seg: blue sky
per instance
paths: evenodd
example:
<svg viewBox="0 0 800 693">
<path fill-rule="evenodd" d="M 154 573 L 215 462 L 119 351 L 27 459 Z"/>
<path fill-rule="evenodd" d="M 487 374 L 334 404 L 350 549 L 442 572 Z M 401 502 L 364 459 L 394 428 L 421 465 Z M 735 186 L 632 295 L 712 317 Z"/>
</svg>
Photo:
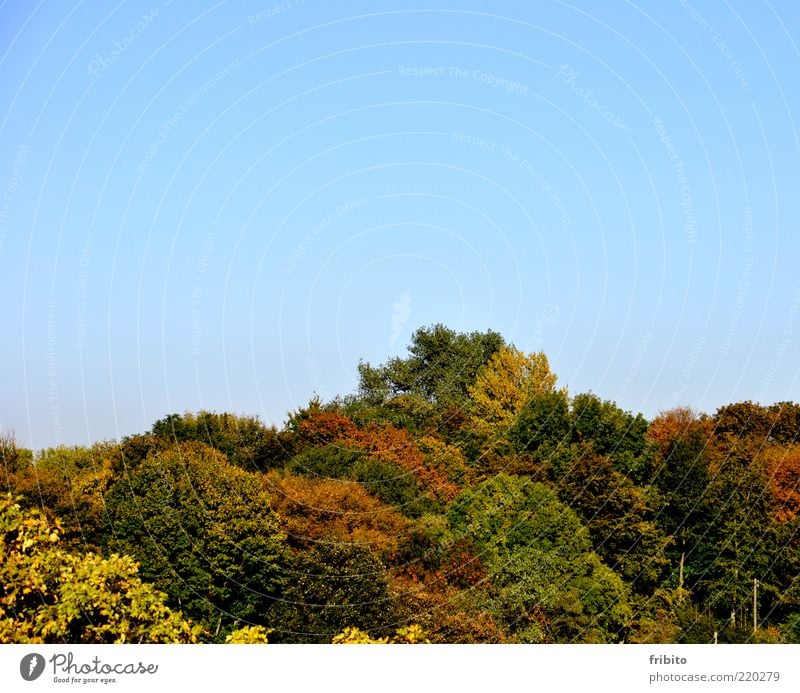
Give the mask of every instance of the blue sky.
<svg viewBox="0 0 800 693">
<path fill-rule="evenodd" d="M 4 323 L 0 348 L 0 427 L 34 448 L 114 438 L 146 429 L 165 413 L 203 408 L 253 414 L 276 424 L 316 393 L 325 399 L 354 390 L 358 359 L 377 362 L 403 352 L 413 329 L 439 321 L 459 330 L 497 329 L 522 349 L 546 351 L 561 383 L 574 392 L 590 390 L 648 416 L 681 403 L 709 412 L 725 402 L 797 400 L 800 363 L 799 107 L 800 11 L 796 2 L 429 2 L 425 4 L 299 1 L 248 3 L 6 2 L 0 8 L 0 270 Z"/>
</svg>

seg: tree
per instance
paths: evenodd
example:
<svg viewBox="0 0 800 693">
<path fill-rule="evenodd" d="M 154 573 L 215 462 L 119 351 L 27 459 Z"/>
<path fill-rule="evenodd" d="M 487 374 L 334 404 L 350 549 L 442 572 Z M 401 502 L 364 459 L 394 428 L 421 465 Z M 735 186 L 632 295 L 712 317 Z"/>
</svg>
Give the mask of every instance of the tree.
<svg viewBox="0 0 800 693">
<path fill-rule="evenodd" d="M 286 466 L 293 471 L 314 474 L 326 477 L 358 480 L 376 496 L 399 507 L 406 506 L 405 513 L 415 515 L 432 503 L 453 499 L 459 490 L 457 484 L 450 480 L 446 471 L 433 463 L 433 457 L 425 455 L 408 431 L 391 425 L 372 422 L 360 429 L 346 416 L 318 408 L 310 408 L 295 418 L 292 424 L 298 438 L 297 448 L 303 450 Z"/>
<path fill-rule="evenodd" d="M 424 631 L 417 623 L 397 629 L 392 637 L 374 638 L 370 637 L 369 634 L 357 628 L 349 627 L 333 637 L 332 644 L 413 644 L 430 643 Z"/>
<path fill-rule="evenodd" d="M 762 452 L 762 458 L 766 461 L 769 488 L 772 494 L 775 517 L 779 522 L 785 522 L 793 519 L 800 511 L 800 445 L 794 445 L 790 447 L 776 446 L 770 446 Z"/>
<path fill-rule="evenodd" d="M 640 487 L 614 468 L 610 457 L 596 454 L 591 446 L 574 446 L 571 464 L 563 465 L 554 481 L 559 498 L 573 508 L 582 519 L 590 533 L 593 548 L 612 569 L 621 575 L 633 591 L 649 595 L 659 584 L 669 565 L 665 552 L 671 541 L 654 523 L 655 510 L 658 505 L 658 499 L 652 488 Z"/>
<path fill-rule="evenodd" d="M 400 622 L 420 624 L 433 642 L 450 643 L 500 643 L 508 641 L 509 635 L 504 626 L 488 609 L 492 586 L 486 566 L 478 555 L 479 548 L 469 536 L 454 536 L 445 517 L 430 514 L 418 519 L 405 541 L 395 567 L 390 574 L 390 590 Z"/>
<path fill-rule="evenodd" d="M 601 455 L 607 455 L 613 460 L 615 468 L 637 482 L 642 484 L 651 475 L 651 452 L 647 444 L 648 421 L 641 415 L 624 411 L 612 402 L 603 400 L 591 393 L 584 393 L 574 396 L 572 403 L 572 421 L 573 437 L 576 442 L 589 442 L 595 451 Z"/>
<path fill-rule="evenodd" d="M 171 448 L 176 444 L 166 437 L 145 433 L 124 437 L 112 452 L 111 457 L 111 467 L 112 477 L 116 479 L 131 472 L 149 457 L 157 455 Z"/>
<path fill-rule="evenodd" d="M 794 612 L 781 627 L 784 642 L 794 644 L 800 644 L 800 612 Z"/>
<path fill-rule="evenodd" d="M 800 405 L 790 402 L 780 402 L 767 407 L 750 401 L 721 406 L 713 418 L 716 433 L 719 437 L 737 438 L 750 437 L 764 444 L 770 443 L 782 445 L 797 443 L 800 430 Z"/>
<path fill-rule="evenodd" d="M 377 461 L 394 465 L 415 478 L 426 495 L 437 501 L 449 501 L 457 495 L 459 489 L 457 485 L 448 479 L 447 475 L 438 467 L 426 462 L 425 456 L 410 434 L 406 431 L 387 424 L 370 424 L 366 428 L 358 430 L 351 438 L 345 439 L 344 443 L 356 446 L 368 453 L 370 458 Z"/>
<path fill-rule="evenodd" d="M 610 642 L 617 639 L 631 613 L 624 584 L 591 550 L 589 533 L 572 510 L 561 502 L 547 486 L 516 476 L 499 474 L 477 486 L 462 493 L 450 507 L 448 516 L 454 537 L 470 537 L 480 549 L 479 555 L 489 569 L 489 578 L 497 593 L 490 599 L 494 610 L 507 625 L 519 642 Z"/>
<path fill-rule="evenodd" d="M 267 427 L 256 417 L 202 411 L 197 414 L 187 413 L 169 415 L 153 424 L 151 431 L 153 435 L 177 442 L 194 440 L 204 443 L 224 453 L 230 462 L 249 471 L 263 471 L 276 466 L 290 457 L 289 441 L 277 431 L 275 427 Z"/>
<path fill-rule="evenodd" d="M 366 401 L 379 404 L 398 395 L 409 394 L 416 395 L 442 408 L 453 405 L 462 406 L 468 399 L 467 387 L 473 382 L 478 371 L 505 342 L 500 335 L 490 330 L 486 332 L 458 333 L 439 324 L 429 327 L 420 328 L 413 334 L 406 358 L 395 358 L 380 366 L 375 367 L 363 362 L 359 364 L 360 394 Z"/>
<path fill-rule="evenodd" d="M 417 394 L 402 394 L 386 399 L 375 400 L 352 395 L 336 398 L 325 406 L 350 418 L 361 428 L 371 423 L 390 424 L 406 430 L 415 435 L 422 435 L 426 433 L 452 427 L 454 420 L 453 411 L 440 410 L 430 401 Z"/>
<path fill-rule="evenodd" d="M 294 437 L 294 447 L 295 453 L 309 446 L 321 446 L 353 436 L 358 428 L 353 420 L 335 408 L 323 406 L 318 399 L 312 399 L 308 406 L 300 409 L 289 417 L 287 427 Z"/>
<path fill-rule="evenodd" d="M 37 508 L 26 511 L 8 495 L 0 498 L 0 643 L 152 643 L 195 642 L 201 630 L 165 605 L 165 594 L 140 580 L 136 563 L 130 557 L 113 554 L 107 558 L 91 553 L 81 556 L 64 551 L 59 544 L 60 524 L 50 522 Z"/>
<path fill-rule="evenodd" d="M 509 438 L 517 451 L 529 451 L 540 460 L 557 460 L 573 444 L 582 449 L 590 447 L 597 453 L 607 456 L 612 460 L 614 468 L 639 484 L 647 483 L 651 472 L 653 451 L 645 436 L 648 422 L 639 413 L 635 416 L 622 410 L 611 402 L 604 401 L 590 393 L 576 395 L 570 403 L 565 390 L 554 390 L 534 395 L 521 410 L 509 432 Z"/>
<path fill-rule="evenodd" d="M 492 355 L 488 362 L 478 373 L 474 383 L 469 386 L 468 391 L 472 406 L 472 423 L 479 433 L 492 438 L 506 433 L 527 404 L 533 397 L 553 392 L 557 377 L 550 371 L 548 359 L 544 353 L 528 354 L 511 347 L 502 347 Z"/>
<path fill-rule="evenodd" d="M 519 414 L 508 434 L 509 439 L 518 452 L 532 452 L 538 459 L 547 459 L 557 448 L 569 445 L 572 439 L 569 407 L 567 393 L 561 390 L 534 395 Z"/>
<path fill-rule="evenodd" d="M 677 566 L 676 585 L 683 589 L 686 584 L 694 584 L 705 568 L 699 560 L 703 552 L 696 550 L 711 522 L 713 513 L 708 493 L 710 481 L 709 467 L 710 463 L 711 427 L 710 420 L 702 418 L 688 408 L 677 408 L 662 413 L 652 421 L 648 433 L 648 438 L 655 448 L 655 470 L 651 481 L 661 494 L 661 507 L 656 521 L 666 534 L 674 537 L 674 546 L 667 549 Z"/>
<path fill-rule="evenodd" d="M 284 538 L 275 515 L 269 508 L 270 500 L 263 477 L 231 465 L 221 453 L 200 443 L 186 442 L 148 458 L 112 486 L 106 498 L 112 535 L 107 538 L 107 549 L 132 555 L 140 561 L 142 575 L 168 595 L 169 601 L 206 627 L 216 639 L 221 639 L 241 621 L 254 625 L 268 625 L 269 612 L 285 582 L 286 554 Z"/>
<path fill-rule="evenodd" d="M 417 446 L 424 455 L 422 465 L 436 470 L 445 476 L 447 480 L 460 487 L 470 484 L 474 479 L 474 468 L 470 465 L 461 449 L 457 446 L 447 443 L 432 435 L 427 435 L 416 440 Z"/>
<path fill-rule="evenodd" d="M 273 631 L 262 626 L 243 626 L 230 633 L 226 638 L 225 642 L 228 644 L 266 644 L 268 641 L 268 636 Z"/>
<path fill-rule="evenodd" d="M 281 526 L 290 544 L 299 549 L 306 549 L 319 543 L 350 544 L 367 548 L 389 561 L 398 553 L 400 543 L 411 530 L 410 521 L 394 509 L 371 496 L 360 484 L 350 481 L 304 477 L 286 473 L 270 472 L 266 478 L 270 492 L 271 506 L 280 519 Z"/>
<path fill-rule="evenodd" d="M 713 431 L 712 421 L 707 416 L 701 416 L 694 410 L 688 407 L 675 407 L 660 413 L 651 421 L 647 431 L 647 439 L 665 459 L 676 442 L 689 438 L 710 439 Z"/>
<path fill-rule="evenodd" d="M 2 466 L 5 482 L 7 486 L 11 483 L 10 478 L 22 472 L 30 467 L 32 463 L 32 451 L 17 446 L 15 436 L 11 433 L 2 433 L 0 436 L 0 466 Z"/>
<path fill-rule="evenodd" d="M 775 568 L 780 562 L 779 554 L 787 550 L 781 539 L 781 524 L 774 519 L 771 495 L 768 488 L 767 467 L 759 452 L 762 444 L 757 439 L 747 437 L 740 439 L 729 438 L 723 456 L 712 461 L 710 469 L 711 475 L 708 491 L 708 501 L 713 512 L 700 540 L 687 558 L 697 565 L 699 573 L 694 584 L 687 584 L 720 618 L 752 620 L 753 580 L 759 580 L 759 606 L 766 614 L 790 585 L 781 582 Z"/>
<path fill-rule="evenodd" d="M 463 588 L 449 582 L 451 575 L 436 571 L 428 571 L 415 566 L 412 570 L 394 571 L 390 576 L 390 591 L 397 614 L 397 622 L 418 622 L 433 642 L 450 644 L 457 643 L 504 643 L 510 640 L 508 630 L 497 615 L 489 610 L 493 603 L 486 581 Z M 481 565 L 473 556 L 460 565 L 468 570 L 474 565 Z"/>
<path fill-rule="evenodd" d="M 800 404 L 789 402 L 779 402 L 770 406 L 769 409 L 772 415 L 772 422 L 771 437 L 776 443 L 789 446 L 795 444 L 800 443 Z"/>
<path fill-rule="evenodd" d="M 373 552 L 358 545 L 318 543 L 312 549 L 295 553 L 291 569 L 291 579 L 283 596 L 273 615 L 276 641 L 299 643 L 330 643 L 333 637 L 348 627 L 354 627 L 367 631 L 377 637 L 383 637 L 392 627 L 395 621 L 392 601 L 388 592 L 388 580 L 385 567 Z"/>
<path fill-rule="evenodd" d="M 393 461 L 369 453 L 362 449 L 355 449 L 353 440 L 347 443 L 332 443 L 319 447 L 309 447 L 296 456 L 285 467 L 286 471 L 313 478 L 332 480 L 354 481 L 360 483 L 367 492 L 384 502 L 392 505 L 408 517 L 416 517 L 434 508 L 436 504 L 422 486 L 418 477 L 410 470 Z"/>
<path fill-rule="evenodd" d="M 40 451 L 36 454 L 36 461 L 22 468 L 10 478 L 10 487 L 13 493 L 22 499 L 26 506 L 39 506 L 51 519 L 58 517 L 62 525 L 62 541 L 68 548 L 98 550 L 105 522 L 104 494 L 110 485 L 112 477 L 112 459 L 117 453 L 118 446 L 113 443 L 98 443 L 90 447 L 75 446 L 71 447 L 61 446 Z"/>
</svg>

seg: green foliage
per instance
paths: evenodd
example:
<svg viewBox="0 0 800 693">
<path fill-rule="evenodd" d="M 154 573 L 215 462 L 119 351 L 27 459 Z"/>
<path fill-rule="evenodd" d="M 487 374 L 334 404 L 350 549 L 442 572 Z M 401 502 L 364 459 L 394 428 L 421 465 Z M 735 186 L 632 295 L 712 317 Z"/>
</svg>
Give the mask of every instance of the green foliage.
<svg viewBox="0 0 800 693">
<path fill-rule="evenodd" d="M 440 429 L 448 419 L 447 415 L 438 411 L 434 404 L 419 395 L 413 394 L 402 394 L 377 402 L 359 397 L 351 397 L 333 404 L 345 415 L 351 418 L 358 426 L 363 427 L 371 423 L 386 423 L 406 430 L 415 434 L 421 434 L 432 429 Z"/>
<path fill-rule="evenodd" d="M 353 479 L 362 483 L 365 488 L 376 497 L 385 502 L 393 505 L 405 514 L 411 517 L 417 517 L 426 512 L 436 509 L 437 505 L 424 491 L 412 475 L 394 463 L 384 461 L 367 456 L 363 456 L 353 468 Z"/>
<path fill-rule="evenodd" d="M 330 643 L 333 637 L 349 626 L 381 636 L 394 620 L 392 603 L 389 596 L 386 569 L 374 553 L 365 548 L 354 545 L 321 543 L 309 550 L 296 554 L 285 594 L 272 615 L 276 641 L 315 643 Z"/>
<path fill-rule="evenodd" d="M 457 332 L 439 324 L 419 329 L 413 334 L 408 357 L 392 359 L 380 366 L 375 367 L 363 362 L 359 364 L 360 394 L 366 401 L 379 404 L 395 396 L 409 394 L 418 396 L 441 407 L 463 405 L 468 399 L 467 389 L 473 382 L 479 370 L 504 344 L 504 340 L 498 333 L 491 331 L 466 334 Z"/>
<path fill-rule="evenodd" d="M 781 625 L 781 630 L 785 643 L 800 644 L 800 613 L 795 612 L 788 618 L 786 622 Z"/>
<path fill-rule="evenodd" d="M 591 447 L 576 446 L 571 449 L 574 455 L 569 466 L 562 466 L 560 473 L 554 480 L 559 497 L 582 517 L 590 533 L 592 544 L 606 563 L 622 576 L 635 592 L 650 593 L 658 586 L 669 564 L 665 552 L 671 541 L 653 522 L 658 501 L 657 495 L 649 489 L 637 486 L 623 474 L 614 469 L 609 457 L 595 454 Z"/>
<path fill-rule="evenodd" d="M 680 588 L 672 589 L 665 587 L 658 587 L 651 595 L 644 595 L 636 594 L 632 595 L 631 604 L 634 612 L 628 633 L 627 642 L 642 644 L 667 644 L 676 642 L 681 629 L 677 622 L 677 612 L 689 598 L 687 591 Z"/>
<path fill-rule="evenodd" d="M 622 410 L 611 402 L 603 401 L 591 393 L 576 395 L 570 402 L 565 391 L 552 391 L 533 396 L 517 417 L 509 432 L 509 439 L 517 451 L 529 451 L 540 459 L 547 458 L 574 444 L 585 450 L 589 445 L 596 453 L 607 456 L 613 462 L 615 469 L 639 484 L 646 483 L 652 473 L 654 451 L 646 439 L 648 424 L 641 414 L 633 415 Z"/>
<path fill-rule="evenodd" d="M 640 414 L 634 415 L 621 409 L 612 402 L 602 400 L 591 392 L 574 396 L 572 403 L 572 426 L 576 442 L 589 442 L 598 454 L 607 455 L 614 461 L 615 468 L 640 483 L 650 476 L 652 464 L 652 452 L 648 447 L 646 437 L 649 422 Z"/>
<path fill-rule="evenodd" d="M 531 398 L 517 418 L 508 435 L 516 450 L 537 453 L 540 458 L 546 458 L 558 446 L 569 443 L 571 439 L 571 425 L 568 398 L 566 392 L 562 390 L 539 394 Z"/>
<path fill-rule="evenodd" d="M 330 443 L 326 445 L 309 447 L 292 458 L 284 467 L 288 471 L 299 474 L 303 474 L 331 479 L 354 479 L 354 467 L 365 456 L 364 452 L 350 447 L 335 443 Z"/>
<path fill-rule="evenodd" d="M 358 482 L 377 498 L 396 507 L 405 514 L 414 517 L 435 508 L 436 504 L 432 501 L 420 486 L 416 478 L 397 464 L 379 459 L 362 451 L 333 443 L 319 447 L 312 447 L 297 455 L 286 465 L 286 469 L 295 473 L 309 475 L 321 478 L 350 480 Z"/>
<path fill-rule="evenodd" d="M 656 522 L 666 534 L 675 538 L 667 553 L 676 569 L 675 584 L 682 588 L 686 584 L 694 584 L 699 580 L 707 566 L 702 559 L 704 536 L 713 519 L 714 510 L 708 493 L 710 480 L 707 441 L 702 429 L 690 424 L 661 441 L 661 451 L 657 455 L 658 465 L 652 481 L 661 494 L 661 507 L 656 517 Z"/>
<path fill-rule="evenodd" d="M 268 428 L 257 417 L 239 416 L 227 413 L 220 414 L 201 410 L 197 415 L 190 413 L 169 415 L 153 424 L 151 432 L 155 436 L 165 438 L 173 442 L 198 441 L 215 448 L 225 454 L 231 463 L 250 471 L 262 471 L 277 466 L 290 457 L 287 438 L 281 436 L 274 427 Z"/>
<path fill-rule="evenodd" d="M 781 540 L 781 528 L 772 515 L 769 495 L 766 490 L 765 471 L 754 448 L 747 443 L 728 450 L 724 458 L 716 464 L 708 490 L 708 501 L 714 512 L 705 530 L 701 543 L 696 549 L 698 578 L 689 588 L 704 600 L 717 617 L 724 618 L 733 613 L 738 615 L 738 621 L 752 619 L 752 599 L 753 581 L 757 579 L 760 584 L 760 602 L 765 614 L 790 585 L 781 582 L 775 570 L 779 562 L 775 557 L 786 549 Z"/>
<path fill-rule="evenodd" d="M 117 478 L 131 472 L 142 462 L 151 456 L 157 456 L 160 452 L 170 449 L 174 444 L 169 438 L 147 434 L 138 434 L 124 438 L 113 452 L 111 458 L 112 477 Z"/>
<path fill-rule="evenodd" d="M 493 560 L 510 550 L 535 545 L 548 550 L 559 549 L 572 556 L 590 550 L 589 534 L 575 513 L 560 501 L 551 489 L 540 483 L 531 482 L 523 477 L 499 474 L 492 478 L 465 492 L 455 500 L 448 510 L 447 516 L 455 532 L 473 538 Z"/>
<path fill-rule="evenodd" d="M 277 519 L 269 508 L 269 497 L 262 477 L 229 464 L 220 452 L 201 444 L 192 442 L 181 444 L 147 459 L 111 487 L 106 501 L 113 534 L 106 539 L 109 550 L 130 554 L 140 560 L 142 575 L 169 596 L 169 601 L 206 627 L 217 639 L 222 638 L 239 619 L 258 625 L 266 625 L 267 613 L 284 585 L 285 547 Z"/>
<path fill-rule="evenodd" d="M 6 487 L 18 501 L 0 501 L 0 640 L 8 642 L 310 642 L 587 642 L 686 643 L 800 641 L 800 444 L 800 405 L 784 402 L 768 406 L 743 401 L 721 407 L 712 418 L 683 407 L 663 412 L 651 422 L 589 392 L 571 398 L 558 388 L 544 353 L 526 355 L 491 331 L 462 334 L 436 324 L 415 331 L 407 355 L 375 367 L 361 362 L 359 392 L 323 404 L 318 398 L 291 414 L 282 430 L 263 425 L 257 418 L 208 412 L 167 415 L 147 433 L 89 447 L 59 447 L 33 453 L 18 447 L 11 435 L 0 436 L 0 454 Z M 752 614 L 755 584 L 758 613 Z"/>
<path fill-rule="evenodd" d="M 701 612 L 695 605 L 687 601 L 680 605 L 676 613 L 679 632 L 677 642 L 683 644 L 709 644 L 714 643 L 714 637 L 716 632 L 719 639 L 719 626 L 710 614 Z"/>
<path fill-rule="evenodd" d="M 454 536 L 469 536 L 481 548 L 480 557 L 489 567 L 491 583 L 498 589 L 491 599 L 494 608 L 518 641 L 529 642 L 614 642 L 624 628 L 631 613 L 624 584 L 591 550 L 589 534 L 574 512 L 558 500 L 556 494 L 546 486 L 520 477 L 501 474 L 464 493 L 452 505 L 448 513 Z"/>
<path fill-rule="evenodd" d="M 684 601 L 677 611 L 677 623 L 681 629 L 675 641 L 680 644 L 742 644 L 760 642 L 768 642 L 773 639 L 770 629 L 764 629 L 761 635 L 753 632 L 752 623 L 734 622 L 729 619 L 716 619 L 712 613 L 702 611 L 690 602 Z"/>
<path fill-rule="evenodd" d="M 107 558 L 91 553 L 81 556 L 65 552 L 59 545 L 59 526 L 52 524 L 37 510 L 24 511 L 9 495 L 0 499 L 0 643 L 143 643 L 195 642 L 201 630 L 164 605 L 165 596 L 140 580 L 136 564 L 130 557 L 113 554 Z"/>
<path fill-rule="evenodd" d="M 790 444 L 797 441 L 798 431 L 800 431 L 800 405 L 789 402 L 780 402 L 767 407 L 748 401 L 726 405 L 719 408 L 713 419 L 716 434 L 721 437 L 740 438 L 749 437 L 760 443 Z"/>
</svg>

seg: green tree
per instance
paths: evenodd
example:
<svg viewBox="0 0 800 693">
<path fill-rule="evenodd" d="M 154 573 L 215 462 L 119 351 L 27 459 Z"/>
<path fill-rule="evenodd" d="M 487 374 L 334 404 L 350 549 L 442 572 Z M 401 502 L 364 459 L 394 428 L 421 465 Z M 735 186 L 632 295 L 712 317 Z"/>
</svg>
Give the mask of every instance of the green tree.
<svg viewBox="0 0 800 693">
<path fill-rule="evenodd" d="M 787 620 L 782 624 L 781 629 L 783 636 L 783 640 L 787 643 L 796 644 L 800 644 L 800 612 L 796 611 L 787 618 Z"/>
<path fill-rule="evenodd" d="M 636 486 L 630 479 L 614 468 L 610 458 L 604 455 L 597 455 L 591 447 L 577 445 L 572 448 L 572 461 L 563 465 L 554 480 L 559 497 L 573 508 L 583 520 L 590 533 L 592 546 L 608 565 L 624 579 L 635 592 L 649 594 L 658 586 L 669 565 L 665 551 L 671 541 L 654 522 L 659 497 L 653 488 Z"/>
<path fill-rule="evenodd" d="M 652 471 L 652 452 L 647 443 L 648 421 L 640 414 L 634 415 L 619 408 L 615 403 L 602 400 L 591 392 L 575 395 L 572 402 L 572 425 L 574 440 L 578 442 L 589 442 L 597 453 L 608 456 L 613 460 L 615 468 L 640 484 L 649 477 Z"/>
<path fill-rule="evenodd" d="M 611 642 L 617 640 L 631 614 L 625 586 L 620 577 L 607 567 L 591 549 L 589 533 L 576 514 L 559 500 L 553 491 L 546 486 L 518 476 L 500 474 L 463 493 L 449 508 L 448 517 L 455 537 L 469 537 L 480 549 L 479 555 L 489 569 L 489 579 L 494 591 L 488 600 L 519 642 Z"/>
<path fill-rule="evenodd" d="M 333 637 L 348 627 L 354 627 L 368 632 L 375 637 L 382 637 L 395 621 L 393 604 L 388 592 L 388 579 L 385 567 L 373 552 L 360 545 L 320 543 L 311 549 L 297 553 L 292 564 L 291 578 L 279 606 L 274 612 L 275 641 L 299 643 L 330 643 Z"/>
<path fill-rule="evenodd" d="M 381 403 L 399 395 L 409 394 L 416 395 L 443 408 L 449 405 L 463 406 L 468 400 L 467 389 L 480 369 L 504 344 L 503 338 L 497 333 L 490 330 L 486 332 L 458 333 L 440 324 L 418 329 L 412 336 L 408 357 L 391 359 L 385 364 L 375 367 L 363 362 L 359 364 L 360 394 L 367 402 Z"/>
<path fill-rule="evenodd" d="M 187 442 L 149 457 L 111 487 L 107 497 L 107 506 L 113 534 L 107 538 L 108 549 L 133 555 L 140 561 L 142 575 L 169 596 L 170 602 L 201 623 L 219 640 L 241 621 L 254 625 L 269 625 L 269 611 L 284 584 L 286 561 L 285 537 L 279 529 L 277 518 L 269 508 L 269 498 L 263 477 L 231 465 L 220 452 L 196 442 Z"/>
<path fill-rule="evenodd" d="M 780 582 L 775 569 L 780 563 L 779 554 L 787 549 L 781 540 L 782 526 L 774 517 L 763 461 L 759 455 L 760 445 L 753 440 L 743 439 L 729 446 L 721 459 L 712 461 L 708 498 L 713 514 L 689 557 L 699 573 L 694 582 L 687 585 L 721 618 L 730 618 L 731 623 L 752 622 L 752 600 L 754 579 L 759 581 L 759 606 L 763 613 L 768 613 L 789 586 Z"/>
<path fill-rule="evenodd" d="M 728 436 L 735 438 L 752 437 L 765 443 L 769 439 L 772 426 L 770 411 L 767 407 L 748 401 L 725 405 L 719 408 L 714 416 L 714 432 L 720 438 Z"/>
<path fill-rule="evenodd" d="M 152 643 L 195 642 L 201 630 L 165 605 L 165 595 L 138 578 L 137 564 L 130 557 L 113 554 L 107 558 L 91 553 L 81 556 L 64 551 L 59 544 L 59 524 L 50 522 L 38 509 L 25 510 L 8 495 L 0 498 L 0 643 Z"/>
<path fill-rule="evenodd" d="M 695 583 L 705 568 L 697 562 L 702 552 L 697 549 L 711 523 L 714 512 L 708 493 L 710 480 L 709 469 L 709 430 L 703 421 L 691 410 L 677 409 L 662 413 L 652 422 L 648 435 L 656 448 L 656 462 L 653 485 L 657 487 L 661 495 L 661 507 L 655 520 L 665 533 L 674 537 L 674 545 L 667 550 L 677 568 L 676 583 L 679 588 Z"/>
<path fill-rule="evenodd" d="M 294 473 L 309 476 L 313 478 L 350 480 L 361 483 L 366 490 L 377 498 L 396 507 L 407 516 L 416 517 L 436 506 L 413 474 L 391 461 L 383 460 L 359 450 L 333 443 L 318 447 L 310 447 L 294 457 L 285 469 Z"/>
<path fill-rule="evenodd" d="M 288 437 L 279 433 L 275 427 L 267 427 L 256 417 L 202 411 L 196 414 L 189 413 L 169 415 L 153 424 L 151 431 L 153 435 L 177 442 L 192 440 L 202 442 L 224 453 L 230 462 L 249 471 L 262 471 L 277 466 L 290 457 L 291 453 Z"/>
<path fill-rule="evenodd" d="M 565 390 L 560 390 L 536 395 L 529 400 L 518 416 L 507 435 L 517 451 L 531 453 L 540 460 L 547 459 L 557 448 L 570 444 L 572 439 L 568 398 Z"/>
<path fill-rule="evenodd" d="M 333 411 L 337 411 L 348 417 L 360 427 L 364 427 L 371 423 L 389 424 L 406 430 L 415 435 L 422 435 L 428 432 L 441 429 L 451 423 L 453 418 L 449 413 L 439 410 L 433 403 L 417 394 L 403 394 L 384 399 L 369 399 L 353 394 L 342 397 L 338 397 L 323 406 Z"/>
</svg>

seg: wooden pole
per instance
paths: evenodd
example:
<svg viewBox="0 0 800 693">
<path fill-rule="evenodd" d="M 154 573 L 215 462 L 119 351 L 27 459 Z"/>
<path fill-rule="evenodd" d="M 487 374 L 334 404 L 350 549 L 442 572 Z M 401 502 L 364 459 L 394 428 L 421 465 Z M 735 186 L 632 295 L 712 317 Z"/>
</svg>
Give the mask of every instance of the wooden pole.
<svg viewBox="0 0 800 693">
<path fill-rule="evenodd" d="M 753 579 L 753 629 L 754 635 L 758 630 L 758 604 L 757 600 L 759 583 L 758 579 Z"/>
</svg>

